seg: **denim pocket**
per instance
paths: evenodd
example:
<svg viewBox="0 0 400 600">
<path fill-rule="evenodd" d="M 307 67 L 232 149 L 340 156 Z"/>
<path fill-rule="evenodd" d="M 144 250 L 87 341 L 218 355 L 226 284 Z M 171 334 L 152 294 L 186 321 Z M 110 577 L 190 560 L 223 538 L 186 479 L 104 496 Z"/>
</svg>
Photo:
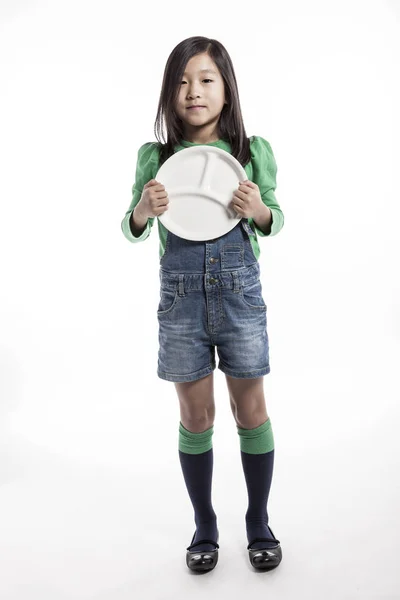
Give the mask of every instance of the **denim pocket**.
<svg viewBox="0 0 400 600">
<path fill-rule="evenodd" d="M 240 295 L 244 303 L 250 308 L 252 308 L 266 311 L 267 307 L 264 301 L 262 294 L 262 287 L 261 282 L 259 278 L 258 278 L 245 285 L 242 285 L 240 291 Z"/>
<path fill-rule="evenodd" d="M 178 296 L 178 289 L 172 289 L 164 287 L 160 288 L 160 298 L 157 313 L 158 317 L 168 313 L 172 311 L 175 306 L 177 302 Z"/>
<path fill-rule="evenodd" d="M 229 243 L 223 245 L 221 251 L 221 267 L 223 270 L 230 269 L 238 268 L 244 265 L 244 247 L 243 243 Z"/>
</svg>

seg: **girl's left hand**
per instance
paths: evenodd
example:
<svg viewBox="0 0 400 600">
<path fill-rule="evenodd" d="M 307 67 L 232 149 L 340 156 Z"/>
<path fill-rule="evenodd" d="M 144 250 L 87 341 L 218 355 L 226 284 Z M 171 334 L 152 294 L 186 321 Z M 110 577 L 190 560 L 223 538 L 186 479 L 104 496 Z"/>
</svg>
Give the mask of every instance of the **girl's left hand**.
<svg viewBox="0 0 400 600">
<path fill-rule="evenodd" d="M 258 185 L 249 180 L 245 180 L 240 183 L 238 190 L 233 194 L 232 206 L 241 217 L 250 218 L 255 218 L 263 204 L 259 190 Z"/>
</svg>

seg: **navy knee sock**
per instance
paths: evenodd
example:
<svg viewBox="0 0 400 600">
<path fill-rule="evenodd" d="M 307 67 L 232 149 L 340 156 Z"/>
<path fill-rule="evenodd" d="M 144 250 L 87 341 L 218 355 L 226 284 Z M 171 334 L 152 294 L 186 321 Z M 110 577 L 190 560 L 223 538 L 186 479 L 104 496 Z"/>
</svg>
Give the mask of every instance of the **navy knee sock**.
<svg viewBox="0 0 400 600">
<path fill-rule="evenodd" d="M 248 544 L 256 537 L 274 539 L 268 527 L 268 518 L 267 503 L 272 479 L 274 458 L 274 438 L 270 418 L 256 429 L 244 429 L 237 427 L 240 438 L 241 458 L 248 494 L 248 508 L 245 516 Z M 256 542 L 250 547 L 254 549 L 265 548 L 273 546 L 274 542 Z"/>
<path fill-rule="evenodd" d="M 213 464 L 213 451 L 212 444 L 213 426 L 204 432 L 194 433 L 187 430 L 180 421 L 179 428 L 179 458 L 185 482 L 194 510 L 194 515 L 196 527 L 196 533 L 193 544 L 198 540 L 204 539 L 217 540 L 218 533 L 216 513 L 213 508 L 211 499 Z M 215 550 L 215 546 L 207 543 L 198 545 L 191 550 L 202 552 Z"/>
</svg>

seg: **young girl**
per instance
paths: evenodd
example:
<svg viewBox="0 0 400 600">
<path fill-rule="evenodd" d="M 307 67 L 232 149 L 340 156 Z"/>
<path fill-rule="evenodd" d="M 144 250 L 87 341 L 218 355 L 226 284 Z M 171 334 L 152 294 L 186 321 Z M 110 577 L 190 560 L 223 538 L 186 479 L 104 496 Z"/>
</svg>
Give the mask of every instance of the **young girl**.
<svg viewBox="0 0 400 600">
<path fill-rule="evenodd" d="M 132 202 L 121 223 L 123 234 L 131 242 L 144 241 L 150 234 L 154 219 L 168 210 L 168 193 L 162 184 L 154 179 L 159 168 L 173 153 L 195 145 L 215 146 L 232 154 L 244 166 L 248 179 L 240 183 L 230 203 L 241 218 L 233 229 L 221 237 L 204 241 L 190 241 L 171 233 L 158 220 L 160 267 L 160 300 L 157 312 L 159 327 L 158 377 L 174 382 L 180 404 L 179 457 L 186 486 L 193 506 L 196 529 L 186 554 L 186 564 L 193 571 L 209 571 L 217 565 L 219 532 L 211 498 L 213 463 L 212 437 L 215 412 L 213 389 L 213 372 L 216 367 L 215 347 L 219 358 L 218 368 L 225 374 L 231 407 L 240 441 L 241 458 L 248 495 L 248 506 L 245 518 L 250 563 L 257 569 L 272 569 L 280 563 L 282 556 L 281 546 L 268 524 L 267 502 L 273 473 L 274 443 L 271 421 L 267 414 L 263 389 L 263 376 L 270 372 L 267 326 L 267 307 L 263 298 L 260 277 L 258 236 L 274 236 L 283 228 L 284 216 L 275 197 L 277 167 L 270 144 L 259 135 L 247 138 L 242 118 L 236 79 L 231 59 L 223 45 L 214 39 L 197 36 L 182 41 L 174 48 L 166 64 L 155 126 L 156 138 L 166 123 L 167 143 L 147 142 L 139 148 Z M 193 104 L 204 108 L 190 108 Z"/>
</svg>

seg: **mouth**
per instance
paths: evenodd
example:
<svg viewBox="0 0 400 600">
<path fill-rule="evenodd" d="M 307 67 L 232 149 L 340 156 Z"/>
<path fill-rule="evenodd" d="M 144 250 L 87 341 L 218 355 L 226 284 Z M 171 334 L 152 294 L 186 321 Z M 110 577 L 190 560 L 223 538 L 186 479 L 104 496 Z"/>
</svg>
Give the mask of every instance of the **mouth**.
<svg viewBox="0 0 400 600">
<path fill-rule="evenodd" d="M 191 107 L 187 107 L 188 110 L 193 110 L 195 111 L 198 110 L 206 108 L 203 106 L 193 106 Z"/>
</svg>

